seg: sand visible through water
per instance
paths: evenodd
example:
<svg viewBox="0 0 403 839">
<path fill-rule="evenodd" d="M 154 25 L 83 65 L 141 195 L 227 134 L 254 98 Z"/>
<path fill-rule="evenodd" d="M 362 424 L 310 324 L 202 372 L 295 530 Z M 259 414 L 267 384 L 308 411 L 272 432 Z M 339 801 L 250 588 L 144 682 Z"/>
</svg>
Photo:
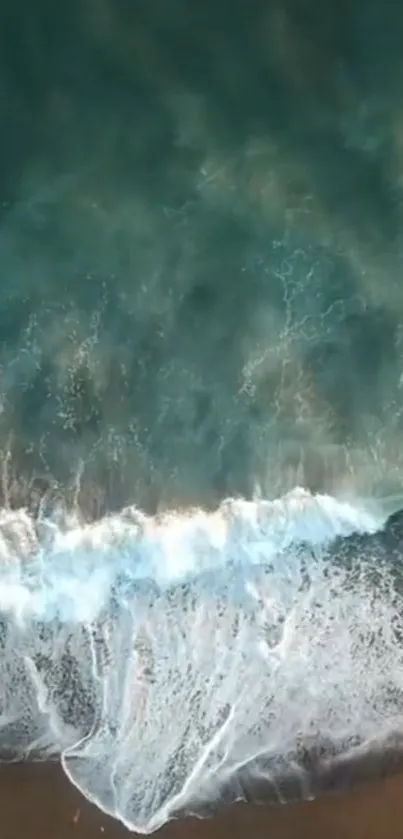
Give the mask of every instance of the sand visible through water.
<svg viewBox="0 0 403 839">
<path fill-rule="evenodd" d="M 399 775 L 387 780 L 365 786 L 342 796 L 329 796 L 313 802 L 270 808 L 252 805 L 237 805 L 223 812 L 213 820 L 187 820 L 172 822 L 156 835 L 162 839 L 244 839 L 248 836 L 258 839 L 352 839 L 400 839 L 403 835 L 403 777 Z M 5 839 L 125 839 L 132 835 L 125 828 L 90 805 L 67 781 L 57 766 L 39 764 L 8 767 L 0 772 L 1 836 Z"/>
</svg>

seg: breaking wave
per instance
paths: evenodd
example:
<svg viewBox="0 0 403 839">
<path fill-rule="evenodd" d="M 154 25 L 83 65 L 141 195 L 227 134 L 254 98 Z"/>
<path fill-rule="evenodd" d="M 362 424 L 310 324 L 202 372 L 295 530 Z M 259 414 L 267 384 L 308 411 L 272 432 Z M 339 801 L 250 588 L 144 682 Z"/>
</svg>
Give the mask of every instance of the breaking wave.
<svg viewBox="0 0 403 839">
<path fill-rule="evenodd" d="M 264 782 L 278 801 L 314 795 L 312 760 L 307 757 L 307 743 L 337 757 L 398 729 L 403 697 L 403 604 L 395 567 L 391 560 L 383 516 L 360 506 L 297 489 L 277 501 L 227 500 L 214 514 L 197 510 L 147 517 L 134 507 L 88 525 L 3 510 L 0 516 L 0 747 L 2 760 L 59 757 L 69 779 L 93 802 L 133 830 L 148 834 L 184 811 L 204 815 L 221 802 L 249 797 L 248 789 Z"/>
</svg>

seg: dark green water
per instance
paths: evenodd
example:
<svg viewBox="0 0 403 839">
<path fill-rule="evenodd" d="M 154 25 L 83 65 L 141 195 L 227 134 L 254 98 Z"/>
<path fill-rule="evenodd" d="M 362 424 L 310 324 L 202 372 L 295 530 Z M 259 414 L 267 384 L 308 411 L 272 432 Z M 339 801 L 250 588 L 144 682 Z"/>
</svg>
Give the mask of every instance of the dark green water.
<svg viewBox="0 0 403 839">
<path fill-rule="evenodd" d="M 315 489 L 351 489 L 365 494 L 399 492 L 402 486 L 403 336 L 402 218 L 403 174 L 403 6 L 393 0 L 248 2 L 163 0 L 3 0 L 0 10 L 0 434 L 3 460 L 2 497 L 8 503 L 34 503 L 45 493 L 75 496 L 90 515 L 134 500 L 150 508 L 177 503 L 213 504 L 225 494 L 250 493 L 258 486 L 271 497 L 298 482 Z"/>
</svg>

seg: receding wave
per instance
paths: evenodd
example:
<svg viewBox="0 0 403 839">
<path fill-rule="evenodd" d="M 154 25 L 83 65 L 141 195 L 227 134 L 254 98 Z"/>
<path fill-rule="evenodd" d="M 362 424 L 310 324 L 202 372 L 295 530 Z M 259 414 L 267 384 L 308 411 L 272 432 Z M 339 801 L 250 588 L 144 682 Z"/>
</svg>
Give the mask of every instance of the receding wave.
<svg viewBox="0 0 403 839">
<path fill-rule="evenodd" d="M 2 760 L 59 757 L 67 776 L 90 800 L 137 832 L 150 833 L 181 812 L 204 815 L 222 802 L 249 797 L 248 789 L 267 786 L 275 800 L 314 796 L 312 754 L 320 751 L 337 758 L 399 730 L 403 692 L 403 597 L 382 516 L 359 506 L 297 489 L 275 502 L 228 500 L 213 514 L 197 510 L 147 517 L 134 507 L 89 525 L 3 510 L 0 517 L 0 650 L 0 747 Z"/>
</svg>

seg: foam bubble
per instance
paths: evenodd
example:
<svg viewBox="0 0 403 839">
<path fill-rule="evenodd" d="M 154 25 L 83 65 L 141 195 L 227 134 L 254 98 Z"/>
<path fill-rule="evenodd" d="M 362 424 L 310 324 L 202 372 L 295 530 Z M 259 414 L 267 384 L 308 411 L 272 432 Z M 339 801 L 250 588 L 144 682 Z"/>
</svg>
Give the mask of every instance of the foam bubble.
<svg viewBox="0 0 403 839">
<path fill-rule="evenodd" d="M 271 785 L 288 772 L 297 776 L 303 795 L 309 795 L 309 778 L 299 745 L 318 736 L 340 751 L 368 741 L 386 727 L 395 725 L 403 695 L 402 600 L 386 562 L 380 565 L 382 519 L 360 506 L 297 489 L 275 502 L 228 500 L 213 514 L 197 510 L 151 518 L 132 508 L 92 524 L 61 527 L 50 519 L 34 522 L 22 511 L 0 515 L 0 611 L 3 615 L 0 663 L 0 748 L 4 755 L 59 755 L 67 776 L 90 800 L 137 832 L 150 833 L 182 810 L 201 812 L 207 803 L 218 803 L 232 784 L 236 796 L 243 796 L 237 780 L 264 776 Z"/>
</svg>

